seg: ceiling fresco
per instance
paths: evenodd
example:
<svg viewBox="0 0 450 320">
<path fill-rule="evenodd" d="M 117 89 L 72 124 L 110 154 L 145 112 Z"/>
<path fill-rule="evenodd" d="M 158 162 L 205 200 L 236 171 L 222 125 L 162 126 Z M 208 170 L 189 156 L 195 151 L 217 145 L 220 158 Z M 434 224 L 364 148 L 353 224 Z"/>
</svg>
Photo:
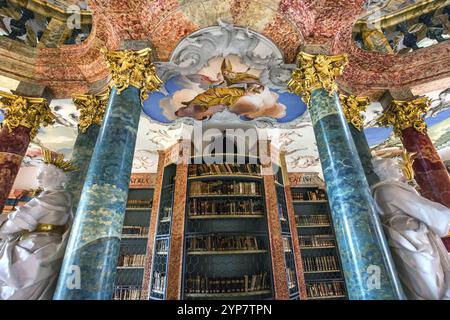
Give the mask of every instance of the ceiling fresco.
<svg viewBox="0 0 450 320">
<path fill-rule="evenodd" d="M 270 117 L 281 123 L 286 123 L 294 120 L 305 112 L 306 106 L 299 97 L 284 90 L 271 89 L 268 85 L 264 73 L 268 69 L 253 69 L 240 61 L 240 57 L 233 55 L 213 58 L 207 62 L 207 66 L 201 69 L 198 73 L 187 75 L 178 74 L 170 77 L 165 83 L 163 88 L 160 92 L 152 93 L 144 105 L 144 113 L 156 121 L 163 123 L 172 123 L 177 119 L 186 117 L 198 120 L 206 120 L 216 113 L 222 112 L 226 109 L 240 116 L 241 121 L 252 120 L 261 117 Z"/>
<path fill-rule="evenodd" d="M 144 105 L 140 121 L 133 168 L 133 172 L 157 172 L 157 151 L 173 145 L 181 135 L 184 128 L 193 124 L 197 120 L 208 121 L 221 118 L 258 126 L 265 129 L 274 144 L 286 150 L 288 170 L 292 172 L 321 172 L 320 162 L 311 121 L 305 105 L 300 98 L 288 93 L 285 86 L 295 65 L 290 64 L 284 50 L 272 41 L 258 33 L 247 28 L 236 27 L 219 19 L 215 27 L 208 27 L 193 33 L 186 37 L 171 49 L 167 60 L 156 62 L 159 77 L 164 81 L 164 85 L 159 92 L 152 93 Z M 38 135 L 31 144 L 23 163 L 24 168 L 35 168 L 40 162 L 40 147 L 44 146 L 70 157 L 77 133 L 78 112 L 70 99 L 54 99 L 50 105 L 57 118 L 56 125 L 41 129 Z M 429 97 L 433 100 L 433 106 L 426 118 L 429 134 L 440 151 L 450 149 L 450 89 L 430 93 Z M 380 103 L 372 103 L 366 115 L 365 132 L 370 145 L 374 150 L 379 151 L 400 146 L 399 140 L 394 137 L 391 129 L 378 127 L 375 120 L 382 110 Z M 8 82 L 0 77 L 0 85 Z"/>
<path fill-rule="evenodd" d="M 2 0 L 0 3 L 0 36 L 4 36 L 10 39 L 18 41 L 32 47 L 55 47 L 61 44 L 79 44 L 85 40 L 89 35 L 92 27 L 91 20 L 91 13 L 87 11 L 88 7 L 85 1 L 68 0 L 66 1 L 57 1 L 49 0 L 45 2 L 34 0 L 30 0 L 26 7 L 23 7 L 20 2 L 13 0 Z"/>
<path fill-rule="evenodd" d="M 450 0 L 422 1 L 413 0 L 403 1 L 393 1 L 382 1 L 377 5 L 375 5 L 356 22 L 354 29 L 354 38 L 358 46 L 363 49 L 369 51 L 376 51 L 391 54 L 397 53 L 402 54 L 437 44 L 446 41 L 450 38 Z"/>
</svg>

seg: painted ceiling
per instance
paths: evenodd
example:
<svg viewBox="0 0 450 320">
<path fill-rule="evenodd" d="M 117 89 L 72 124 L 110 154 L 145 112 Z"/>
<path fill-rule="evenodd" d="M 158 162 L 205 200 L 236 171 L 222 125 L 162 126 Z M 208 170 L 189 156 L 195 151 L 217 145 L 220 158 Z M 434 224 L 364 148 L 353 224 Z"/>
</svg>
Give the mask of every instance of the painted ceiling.
<svg viewBox="0 0 450 320">
<path fill-rule="evenodd" d="M 145 103 L 141 116 L 133 168 L 133 172 L 155 172 L 157 167 L 157 150 L 164 149 L 175 143 L 180 136 L 184 126 L 192 125 L 192 119 L 206 119 L 223 114 L 233 114 L 237 121 L 265 124 L 269 136 L 275 144 L 286 149 L 288 170 L 294 172 L 322 172 L 309 114 L 302 100 L 286 92 L 285 84 L 294 66 L 290 64 L 294 59 L 299 41 L 296 22 L 303 17 L 293 18 L 294 12 L 301 12 L 288 6 L 286 1 L 233 1 L 229 0 L 181 1 L 164 1 L 164 7 L 171 3 L 180 10 L 172 10 L 164 18 L 164 23 L 157 24 L 150 38 L 156 48 L 158 73 L 165 83 L 160 92 L 152 94 Z M 40 162 L 40 146 L 44 146 L 70 157 L 77 133 L 78 113 L 70 98 L 52 100 L 51 107 L 57 116 L 57 124 L 41 130 L 30 146 L 23 164 L 24 169 L 34 169 Z M 450 89 L 429 93 L 433 106 L 426 118 L 429 133 L 440 152 L 447 154 L 450 149 Z M 372 103 L 366 115 L 365 132 L 371 147 L 378 152 L 399 147 L 401 143 L 392 135 L 392 129 L 378 128 L 375 119 L 382 111 L 380 103 Z M 207 91 L 212 88 L 224 89 L 228 92 L 237 91 L 239 95 L 226 103 L 198 107 L 193 103 L 201 97 L 208 97 Z M 370 1 L 369 7 L 391 12 L 402 8 L 399 1 Z M 0 88 L 13 90 L 19 85 L 17 81 L 0 76 Z M 230 81 L 226 73 L 238 75 L 239 81 Z M 228 22 L 234 22 L 250 28 L 235 28 Z M 286 15 L 291 15 L 291 20 L 285 20 Z"/>
</svg>

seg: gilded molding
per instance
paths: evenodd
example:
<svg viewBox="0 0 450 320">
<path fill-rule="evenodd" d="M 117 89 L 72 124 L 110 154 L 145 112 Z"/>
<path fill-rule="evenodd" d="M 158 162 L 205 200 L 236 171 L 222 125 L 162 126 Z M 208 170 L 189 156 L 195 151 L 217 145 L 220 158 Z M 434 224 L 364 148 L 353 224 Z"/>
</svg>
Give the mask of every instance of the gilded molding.
<svg viewBox="0 0 450 320">
<path fill-rule="evenodd" d="M 121 51 L 107 51 L 104 47 L 101 51 L 104 53 L 107 63 L 112 75 L 112 79 L 111 83 L 117 88 L 117 94 L 119 94 L 130 86 L 134 86 L 140 90 L 141 104 L 148 98 L 148 92 L 157 91 L 162 83 L 162 82 L 156 73 L 156 68 L 151 59 L 152 50 L 148 48 L 138 51 L 131 51 L 127 50 Z"/>
<path fill-rule="evenodd" d="M 350 95 L 339 94 L 339 97 L 343 111 L 348 123 L 352 124 L 354 127 L 360 131 L 363 129 L 364 122 L 364 118 L 362 114 L 367 108 L 370 103 L 369 97 L 361 97 Z"/>
<path fill-rule="evenodd" d="M 402 137 L 402 130 L 411 127 L 424 135 L 426 132 L 426 124 L 422 116 L 426 114 L 431 104 L 431 100 L 427 97 L 422 97 L 417 99 L 409 101 L 405 101 L 393 100 L 390 106 L 377 121 L 381 126 L 388 127 L 392 125 L 394 126 L 394 131 L 398 137 Z"/>
<path fill-rule="evenodd" d="M 337 87 L 335 82 L 336 78 L 342 74 L 344 68 L 348 62 L 348 58 L 346 54 L 333 56 L 320 55 L 312 55 L 302 52 L 300 52 L 297 57 L 297 68 L 293 71 L 292 76 L 287 86 L 290 92 L 300 95 L 306 104 L 309 105 L 311 94 L 313 90 L 323 88 L 331 94 L 336 91 Z"/>
<path fill-rule="evenodd" d="M 72 96 L 76 108 L 80 111 L 79 122 L 78 126 L 81 133 L 85 133 L 90 126 L 94 124 L 101 126 L 106 108 L 109 97 L 110 90 L 102 94 L 98 95 L 86 95 L 76 94 Z"/>
<path fill-rule="evenodd" d="M 45 98 L 39 98 L 19 96 L 12 94 L 0 91 L 0 107 L 5 111 L 5 116 L 2 125 L 8 128 L 9 132 L 21 125 L 31 129 L 30 134 L 30 139 L 33 139 L 37 134 L 41 125 L 46 126 L 55 122 L 55 117 L 52 113 Z"/>
</svg>

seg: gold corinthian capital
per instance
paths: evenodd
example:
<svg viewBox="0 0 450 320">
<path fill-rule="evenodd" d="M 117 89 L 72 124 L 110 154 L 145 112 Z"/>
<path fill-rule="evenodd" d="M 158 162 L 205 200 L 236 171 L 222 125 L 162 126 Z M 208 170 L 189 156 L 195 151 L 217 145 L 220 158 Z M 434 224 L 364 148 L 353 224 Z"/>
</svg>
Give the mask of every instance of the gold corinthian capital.
<svg viewBox="0 0 450 320">
<path fill-rule="evenodd" d="M 55 118 L 50 109 L 46 99 L 40 98 L 20 96 L 0 91 L 0 108 L 4 110 L 5 115 L 2 123 L 10 132 L 19 126 L 23 126 L 30 129 L 30 139 L 33 139 L 37 134 L 41 125 L 46 126 L 55 122 Z"/>
<path fill-rule="evenodd" d="M 80 132 L 85 133 L 91 125 L 95 124 L 100 126 L 102 124 L 103 118 L 106 108 L 107 103 L 109 98 L 109 89 L 107 92 L 97 95 L 86 95 L 76 94 L 72 95 L 72 98 L 76 107 L 80 112 L 79 121 L 79 125 L 78 125 Z"/>
<path fill-rule="evenodd" d="M 363 129 L 364 122 L 364 118 L 362 113 L 366 111 L 367 107 L 370 103 L 369 97 L 360 97 L 353 95 L 349 95 L 339 94 L 339 98 L 342 106 L 343 111 L 348 123 L 352 124 L 354 127 L 360 131 Z"/>
<path fill-rule="evenodd" d="M 393 100 L 391 104 L 385 112 L 381 115 L 377 121 L 382 126 L 388 127 L 392 125 L 394 126 L 394 131 L 398 137 L 402 138 L 402 130 L 411 127 L 424 135 L 426 132 L 426 124 L 422 116 L 426 114 L 431 104 L 431 100 L 426 97 L 421 97 L 415 100 L 405 101 Z"/>
<path fill-rule="evenodd" d="M 140 92 L 141 104 L 148 98 L 148 92 L 156 91 L 162 83 L 156 73 L 156 68 L 152 61 L 151 56 L 152 50 L 148 48 L 138 51 L 131 51 L 127 50 L 119 51 L 108 51 L 103 48 L 102 51 L 105 55 L 106 60 L 112 76 L 112 84 L 117 88 L 117 94 L 121 93 L 131 85 L 139 89 Z"/>
<path fill-rule="evenodd" d="M 348 58 L 346 54 L 333 56 L 328 56 L 320 54 L 316 55 L 313 55 L 302 52 L 300 52 L 297 57 L 297 69 L 292 73 L 292 77 L 287 86 L 290 92 L 300 95 L 306 104 L 309 105 L 311 94 L 314 89 L 324 89 L 331 94 L 337 89 L 336 82 L 335 84 L 336 78 L 342 74 L 344 68 L 348 62 Z"/>
</svg>

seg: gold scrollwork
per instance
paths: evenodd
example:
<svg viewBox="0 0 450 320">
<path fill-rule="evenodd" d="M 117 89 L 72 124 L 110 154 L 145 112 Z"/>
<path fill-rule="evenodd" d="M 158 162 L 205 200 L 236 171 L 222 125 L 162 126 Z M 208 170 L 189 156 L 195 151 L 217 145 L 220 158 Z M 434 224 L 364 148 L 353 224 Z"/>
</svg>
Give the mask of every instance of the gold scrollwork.
<svg viewBox="0 0 450 320">
<path fill-rule="evenodd" d="M 364 117 L 363 119 L 362 113 L 366 111 L 367 107 L 370 103 L 369 97 L 360 97 L 352 95 L 339 94 L 340 101 L 343 109 L 344 114 L 347 120 L 347 122 L 351 123 L 354 127 L 360 131 L 363 129 L 364 121 Z"/>
<path fill-rule="evenodd" d="M 55 117 L 52 113 L 45 98 L 39 98 L 19 96 L 12 94 L 0 91 L 0 107 L 5 111 L 5 116 L 2 125 L 8 128 L 10 133 L 11 131 L 19 126 L 23 126 L 31 129 L 30 134 L 30 139 L 32 139 L 36 136 L 41 125 L 46 126 L 55 122 Z"/>
<path fill-rule="evenodd" d="M 400 162 L 401 167 L 404 175 L 410 182 L 414 179 L 414 173 L 413 166 L 414 160 L 413 158 L 416 154 L 416 152 L 408 152 L 405 148 L 402 153 L 402 159 Z"/>
<path fill-rule="evenodd" d="M 79 130 L 84 134 L 91 125 L 95 124 L 101 126 L 109 97 L 110 89 L 106 92 L 98 95 L 87 95 L 75 94 L 72 96 L 74 103 L 76 107 L 80 112 L 79 121 Z"/>
<path fill-rule="evenodd" d="M 402 130 L 411 127 L 424 135 L 426 132 L 426 124 L 422 116 L 426 114 L 431 104 L 429 97 L 422 97 L 417 99 L 409 101 L 405 101 L 393 100 L 388 109 L 381 115 L 377 121 L 382 126 L 388 127 L 392 125 L 394 126 L 394 131 L 398 137 L 402 137 Z"/>
<path fill-rule="evenodd" d="M 313 90 L 323 88 L 331 94 L 338 88 L 335 82 L 336 78 L 342 74 L 344 68 L 348 62 L 348 58 L 346 54 L 333 56 L 320 55 L 313 55 L 302 52 L 300 52 L 297 57 L 297 69 L 292 73 L 292 77 L 287 86 L 290 92 L 300 95 L 306 104 L 309 105 L 311 94 Z"/>
<path fill-rule="evenodd" d="M 117 94 L 120 94 L 131 85 L 139 89 L 140 92 L 141 104 L 148 98 L 148 92 L 157 91 L 162 83 L 156 73 L 156 68 L 151 59 L 151 49 L 147 48 L 139 51 L 131 51 L 127 50 L 121 51 L 108 51 L 104 48 L 100 49 L 105 55 L 108 66 L 112 74 L 112 80 L 111 84 L 117 88 Z"/>
</svg>

